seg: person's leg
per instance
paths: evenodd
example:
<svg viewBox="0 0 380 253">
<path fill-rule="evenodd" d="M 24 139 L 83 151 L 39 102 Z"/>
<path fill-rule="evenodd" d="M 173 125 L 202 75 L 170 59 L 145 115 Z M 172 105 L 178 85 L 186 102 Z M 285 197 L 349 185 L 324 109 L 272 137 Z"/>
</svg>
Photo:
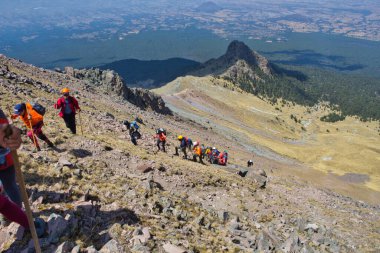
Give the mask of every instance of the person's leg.
<svg viewBox="0 0 380 253">
<path fill-rule="evenodd" d="M 184 158 L 187 159 L 187 148 L 185 147 L 181 149 L 183 150 L 182 151 L 184 155 Z"/>
<path fill-rule="evenodd" d="M 76 125 L 75 114 L 73 113 L 69 115 L 68 118 L 68 124 L 70 129 L 73 134 L 76 134 Z"/>
<path fill-rule="evenodd" d="M 8 168 L 0 171 L 0 179 L 4 187 L 4 189 L 9 198 L 20 207 L 22 206 L 22 203 L 20 194 L 18 186 L 16 182 L 15 168 L 12 166 Z"/>
<path fill-rule="evenodd" d="M 166 152 L 166 147 L 165 149 L 166 141 L 162 141 L 162 144 L 163 152 Z"/>
<path fill-rule="evenodd" d="M 54 145 L 47 137 L 42 131 L 41 127 L 38 131 L 36 131 L 37 134 L 38 132 L 37 137 L 40 139 L 46 142 L 49 147 L 54 147 Z"/>
<path fill-rule="evenodd" d="M 34 144 L 38 151 L 39 149 L 40 151 L 40 147 L 37 139 L 35 135 L 33 138 L 34 132 L 34 130 L 29 130 L 27 133 L 27 135 L 31 140 L 33 144 Z"/>
<path fill-rule="evenodd" d="M 66 127 L 70 129 L 70 117 L 69 116 L 71 115 L 67 114 L 64 114 L 63 117 Z"/>
<path fill-rule="evenodd" d="M 162 141 L 158 140 L 157 139 L 157 143 L 158 151 L 160 151 L 160 142 Z"/>
<path fill-rule="evenodd" d="M 18 223 L 25 228 L 29 228 L 28 220 L 26 215 L 19 205 L 18 206 L 7 198 L 7 197 L 0 195 L 0 213 L 7 219 L 13 222 L 17 222 Z"/>
</svg>

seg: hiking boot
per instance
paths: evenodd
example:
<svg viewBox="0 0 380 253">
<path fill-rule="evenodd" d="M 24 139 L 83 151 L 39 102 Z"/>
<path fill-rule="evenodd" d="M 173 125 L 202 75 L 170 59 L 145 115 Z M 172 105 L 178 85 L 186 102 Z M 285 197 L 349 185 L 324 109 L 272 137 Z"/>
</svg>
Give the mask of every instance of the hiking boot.
<svg viewBox="0 0 380 253">
<path fill-rule="evenodd" d="M 51 148 L 56 147 L 54 145 L 50 140 L 46 140 L 47 145 Z"/>
</svg>

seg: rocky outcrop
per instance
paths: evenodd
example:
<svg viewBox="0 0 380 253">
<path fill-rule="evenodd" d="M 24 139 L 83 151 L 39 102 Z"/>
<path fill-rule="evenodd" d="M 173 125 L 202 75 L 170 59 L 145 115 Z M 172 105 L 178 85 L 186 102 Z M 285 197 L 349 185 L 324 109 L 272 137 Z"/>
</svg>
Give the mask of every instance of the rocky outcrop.
<svg viewBox="0 0 380 253">
<path fill-rule="evenodd" d="M 165 103 L 161 97 L 145 89 L 128 88 L 125 84 L 122 78 L 115 71 L 111 70 L 89 69 L 74 69 L 71 67 L 65 67 L 65 73 L 75 78 L 80 79 L 86 81 L 89 85 L 97 87 L 104 90 L 108 94 L 113 94 L 118 96 L 126 100 L 142 109 L 147 110 L 151 110 L 163 114 L 167 114 L 171 115 L 172 113 L 170 109 L 166 107 Z"/>
<path fill-rule="evenodd" d="M 133 104 L 141 108 L 142 109 L 149 109 L 155 111 L 159 113 L 168 115 L 172 115 L 172 114 L 171 110 L 167 107 L 166 106 L 164 100 L 158 95 L 148 90 L 139 88 L 131 88 L 133 89 L 129 89 L 129 92 L 127 97 L 125 98 Z"/>
</svg>

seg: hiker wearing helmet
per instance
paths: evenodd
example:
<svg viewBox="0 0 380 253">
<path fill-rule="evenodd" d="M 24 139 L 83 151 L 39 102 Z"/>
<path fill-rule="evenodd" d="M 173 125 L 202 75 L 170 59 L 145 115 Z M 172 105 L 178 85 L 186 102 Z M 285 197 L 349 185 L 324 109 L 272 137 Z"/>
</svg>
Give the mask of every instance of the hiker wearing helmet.
<svg viewBox="0 0 380 253">
<path fill-rule="evenodd" d="M 212 147 L 212 148 L 211 152 L 209 156 L 209 160 L 211 164 L 218 164 L 220 152 L 215 148 L 217 147 Z"/>
<path fill-rule="evenodd" d="M 166 140 L 166 133 L 165 129 L 161 128 L 157 129 L 156 132 L 155 139 L 157 139 L 157 143 L 158 151 L 162 150 L 161 149 L 160 145 L 162 145 L 162 148 L 163 152 L 166 152 L 165 148 Z"/>
<path fill-rule="evenodd" d="M 77 100 L 72 96 L 70 96 L 70 91 L 68 88 L 64 88 L 60 91 L 63 95 L 62 97 L 58 99 L 57 103 L 53 106 L 57 109 L 61 109 L 59 115 L 59 116 L 63 118 L 65 122 L 67 128 L 69 128 L 73 134 L 76 134 L 76 124 L 75 117 L 77 110 L 79 113 L 80 109 L 80 108 Z"/>
<path fill-rule="evenodd" d="M 177 138 L 180 143 L 179 147 L 175 147 L 175 152 L 177 152 L 173 155 L 179 155 L 178 150 L 180 150 L 182 151 L 184 155 L 184 159 L 187 159 L 187 148 L 190 152 L 193 145 L 193 143 L 191 139 L 183 136 L 181 135 L 180 134 Z"/>
<path fill-rule="evenodd" d="M 48 147 L 54 148 L 54 145 L 47 137 L 42 131 L 43 124 L 43 116 L 44 112 L 38 112 L 36 108 L 29 103 L 22 103 L 14 106 L 14 114 L 10 117 L 13 119 L 19 118 L 22 120 L 29 131 L 28 130 L 27 135 L 31 140 L 34 144 L 37 151 L 40 151 L 41 149 L 38 142 L 37 137 L 47 143 Z"/>
<path fill-rule="evenodd" d="M 204 153 L 204 149 L 202 149 L 202 147 L 199 142 L 200 141 L 197 141 L 193 143 L 193 161 L 196 162 L 197 162 L 197 158 L 199 158 L 199 162 L 203 164 L 204 164 L 203 159 Z"/>
<path fill-rule="evenodd" d="M 253 161 L 251 160 L 250 159 L 247 163 L 247 167 L 249 167 L 253 166 Z"/>
<path fill-rule="evenodd" d="M 12 202 L 9 204 L 10 201 L 4 199 L 0 199 L 0 211 L 9 219 L 7 212 L 8 209 L 11 214 L 15 209 L 22 207 L 22 203 L 18 186 L 17 187 L 16 180 L 15 169 L 13 159 L 11 154 L 11 150 L 15 150 L 20 147 L 21 143 L 21 132 L 18 128 L 9 125 L 8 121 L 5 115 L 0 108 L 0 180 L 2 184 L 0 191 L 4 191 Z M 7 138 L 7 129 L 8 131 L 10 126 L 12 134 Z M 0 193 L 0 197 L 3 197 Z"/>
</svg>

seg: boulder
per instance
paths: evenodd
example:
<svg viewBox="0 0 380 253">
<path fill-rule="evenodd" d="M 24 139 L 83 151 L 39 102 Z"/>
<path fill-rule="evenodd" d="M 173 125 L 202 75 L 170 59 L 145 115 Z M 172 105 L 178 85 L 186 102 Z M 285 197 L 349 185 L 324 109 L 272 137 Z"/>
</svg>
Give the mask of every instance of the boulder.
<svg viewBox="0 0 380 253">
<path fill-rule="evenodd" d="M 50 215 L 47 222 L 48 223 L 48 227 L 49 241 L 53 243 L 57 243 L 59 241 L 60 237 L 64 235 L 68 228 L 68 221 L 66 220 L 61 216 L 53 213 L 53 214 Z"/>
<path fill-rule="evenodd" d="M 163 248 L 166 253 L 185 253 L 186 251 L 186 250 L 182 248 L 169 243 L 167 243 L 163 245 Z"/>
<path fill-rule="evenodd" d="M 142 173 L 147 173 L 151 171 L 153 171 L 153 167 L 149 164 L 143 163 L 145 164 L 141 164 L 137 166 L 137 170 Z"/>
<path fill-rule="evenodd" d="M 70 253 L 74 246 L 74 244 L 70 242 L 66 242 L 68 241 L 64 242 L 60 245 L 58 247 L 55 252 L 56 253 Z"/>
<path fill-rule="evenodd" d="M 114 239 L 112 239 L 103 246 L 99 252 L 102 253 L 109 253 L 124 252 L 122 246 Z"/>
</svg>

